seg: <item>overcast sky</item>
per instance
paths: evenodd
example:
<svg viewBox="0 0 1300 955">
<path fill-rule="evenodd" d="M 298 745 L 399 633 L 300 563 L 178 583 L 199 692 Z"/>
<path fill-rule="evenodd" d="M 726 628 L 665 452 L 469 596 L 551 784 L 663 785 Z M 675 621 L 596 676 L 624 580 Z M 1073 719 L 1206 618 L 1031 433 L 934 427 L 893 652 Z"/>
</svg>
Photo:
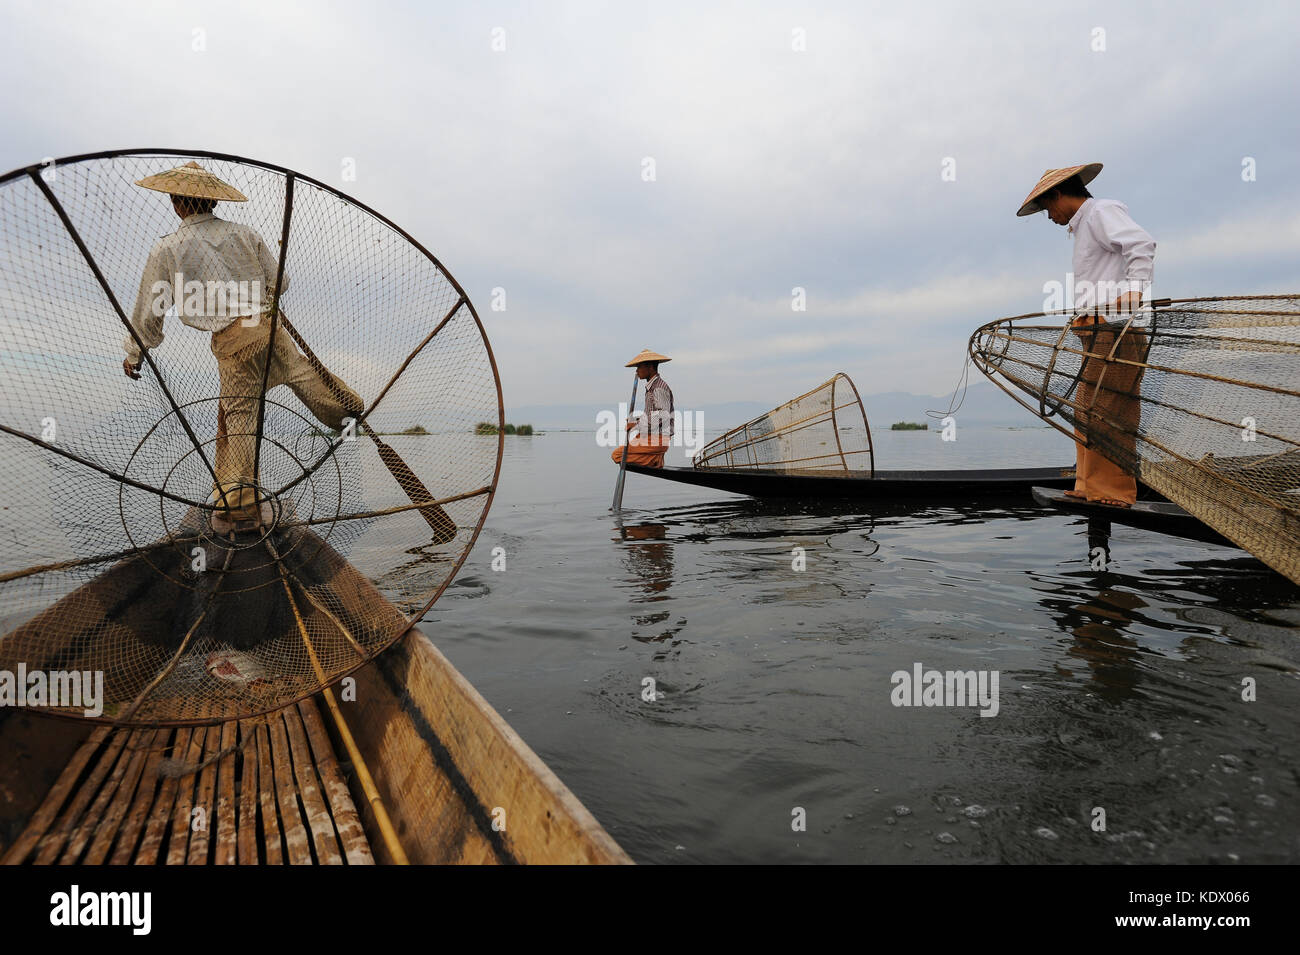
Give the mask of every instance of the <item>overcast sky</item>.
<svg viewBox="0 0 1300 955">
<path fill-rule="evenodd" d="M 1300 5 L 1281 3 L 520 3 L 75 3 L 7 1 L 0 15 L 4 171 L 52 157 L 124 146 L 219 150 L 287 166 L 336 186 L 390 217 L 432 250 L 466 288 L 483 318 L 500 366 L 507 406 L 626 400 L 625 361 L 646 345 L 675 358 L 664 370 L 682 407 L 729 400 L 781 401 L 844 370 L 865 394 L 890 390 L 945 394 L 958 380 L 970 331 L 988 319 L 1042 308 L 1044 281 L 1064 281 L 1072 250 L 1065 230 L 1038 216 L 1018 220 L 1013 213 L 1046 167 L 1103 161 L 1093 194 L 1122 200 L 1157 240 L 1155 292 L 1176 297 L 1300 290 L 1300 57 Z M 806 289 L 806 311 L 792 310 L 793 288 Z M 492 289 L 505 289 L 505 311 L 492 311 Z"/>
</svg>

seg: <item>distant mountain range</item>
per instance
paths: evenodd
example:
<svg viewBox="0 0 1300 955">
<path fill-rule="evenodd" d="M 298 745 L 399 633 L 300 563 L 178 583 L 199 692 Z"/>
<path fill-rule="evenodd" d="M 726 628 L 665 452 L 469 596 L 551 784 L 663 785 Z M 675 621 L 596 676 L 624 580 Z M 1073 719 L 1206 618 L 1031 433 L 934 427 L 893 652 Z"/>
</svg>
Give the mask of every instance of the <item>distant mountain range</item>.
<svg viewBox="0 0 1300 955">
<path fill-rule="evenodd" d="M 987 382 L 972 382 L 956 415 L 960 424 L 970 425 L 1016 427 L 1046 426 L 1041 420 L 1021 407 L 999 389 Z M 863 404 L 872 429 L 887 429 L 895 422 L 906 421 L 930 424 L 931 428 L 938 427 L 937 419 L 927 417 L 926 410 L 947 411 L 952 396 L 919 395 L 903 392 L 888 392 L 863 396 Z M 610 406 L 573 404 L 569 405 L 528 405 L 507 408 L 506 420 L 512 423 L 528 423 L 540 430 L 595 430 L 598 412 Z M 769 410 L 771 406 L 758 402 L 732 402 L 694 406 L 682 400 L 684 396 L 678 395 L 679 409 L 702 413 L 706 433 L 718 433 L 745 422 Z"/>
</svg>

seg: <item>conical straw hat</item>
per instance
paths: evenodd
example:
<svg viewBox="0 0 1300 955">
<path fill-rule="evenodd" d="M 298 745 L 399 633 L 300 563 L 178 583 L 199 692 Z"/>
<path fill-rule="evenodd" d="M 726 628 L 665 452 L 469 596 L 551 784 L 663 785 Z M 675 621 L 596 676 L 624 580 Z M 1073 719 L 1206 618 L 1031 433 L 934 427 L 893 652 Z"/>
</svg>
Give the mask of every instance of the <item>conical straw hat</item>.
<svg viewBox="0 0 1300 955">
<path fill-rule="evenodd" d="M 1042 211 L 1043 207 L 1036 201 L 1039 196 L 1073 176 L 1077 174 L 1085 185 L 1096 177 L 1103 168 L 1102 163 L 1091 163 L 1058 169 L 1047 169 L 1018 211 L 1016 216 L 1025 216 Z"/>
<path fill-rule="evenodd" d="M 138 186 L 173 195 L 236 202 L 248 201 L 246 196 L 224 181 L 192 161 L 181 166 L 150 176 L 136 182 Z"/>
<path fill-rule="evenodd" d="M 634 367 L 644 362 L 666 362 L 672 359 L 646 348 L 641 351 L 641 352 L 625 365 L 625 367 Z"/>
</svg>

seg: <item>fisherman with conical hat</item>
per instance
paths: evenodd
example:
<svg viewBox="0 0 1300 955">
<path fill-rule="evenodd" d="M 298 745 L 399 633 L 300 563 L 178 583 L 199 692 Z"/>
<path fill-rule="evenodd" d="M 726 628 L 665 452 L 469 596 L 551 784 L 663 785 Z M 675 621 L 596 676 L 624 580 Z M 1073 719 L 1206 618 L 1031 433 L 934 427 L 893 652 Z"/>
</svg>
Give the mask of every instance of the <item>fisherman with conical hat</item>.
<svg viewBox="0 0 1300 955">
<path fill-rule="evenodd" d="M 1150 291 L 1156 242 L 1132 219 L 1125 204 L 1115 200 L 1093 198 L 1086 187 L 1102 170 L 1101 162 L 1047 170 L 1016 213 L 1019 217 L 1045 210 L 1053 223 L 1067 227 L 1073 241 L 1074 330 L 1086 352 L 1113 357 L 1121 361 L 1108 363 L 1100 359 L 1085 360 L 1075 396 L 1076 436 L 1089 443 L 1077 443 L 1076 484 L 1067 496 L 1113 506 L 1128 507 L 1136 501 L 1136 478 L 1102 453 L 1109 446 L 1114 454 L 1134 460 L 1136 435 L 1139 423 L 1141 367 L 1121 362 L 1143 362 L 1148 338 L 1142 327 L 1131 324 L 1116 346 L 1117 334 Z"/>
<path fill-rule="evenodd" d="M 645 399 L 642 417 L 639 422 L 634 418 L 629 419 L 626 426 L 629 432 L 636 428 L 636 434 L 629 433 L 628 445 L 614 449 L 610 457 L 620 464 L 626 451 L 628 463 L 658 468 L 662 466 L 674 432 L 673 413 L 673 392 L 658 373 L 659 365 L 672 359 L 649 349 L 644 349 L 624 366 L 637 368 L 637 377 L 645 383 Z"/>
<path fill-rule="evenodd" d="M 213 501 L 227 510 L 214 512 L 211 524 L 217 533 L 271 523 L 270 504 L 259 501 L 255 465 L 258 404 L 267 358 L 278 258 L 253 228 L 216 217 L 213 211 L 218 201 L 245 202 L 248 197 L 194 161 L 137 181 L 137 185 L 169 195 L 180 225 L 177 231 L 156 241 L 143 272 L 131 323 L 146 350 L 158 347 L 163 339 L 163 316 L 173 306 L 184 324 L 212 333 L 210 347 L 217 360 L 220 384 Z M 273 359 L 266 382 L 267 390 L 285 383 L 320 422 L 330 429 L 341 429 L 345 417 L 359 413 L 364 403 L 334 375 L 332 390 L 294 344 L 282 325 L 277 325 Z M 143 356 L 133 337 L 123 341 L 127 356 L 123 364 L 126 376 L 138 380 Z M 284 274 L 282 288 L 288 288 L 289 276 Z"/>
</svg>

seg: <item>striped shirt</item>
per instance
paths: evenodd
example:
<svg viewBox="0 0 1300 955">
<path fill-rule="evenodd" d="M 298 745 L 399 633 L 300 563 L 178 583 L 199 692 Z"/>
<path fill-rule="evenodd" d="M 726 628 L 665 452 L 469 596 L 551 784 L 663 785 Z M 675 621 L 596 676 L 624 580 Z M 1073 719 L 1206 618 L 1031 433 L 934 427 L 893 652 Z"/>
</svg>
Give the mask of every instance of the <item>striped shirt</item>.
<svg viewBox="0 0 1300 955">
<path fill-rule="evenodd" d="M 674 434 L 673 417 L 674 408 L 672 391 L 664 380 L 657 374 L 647 381 L 645 391 L 645 417 L 642 421 L 642 426 L 636 430 L 644 436 L 655 436 L 670 437 Z"/>
</svg>

